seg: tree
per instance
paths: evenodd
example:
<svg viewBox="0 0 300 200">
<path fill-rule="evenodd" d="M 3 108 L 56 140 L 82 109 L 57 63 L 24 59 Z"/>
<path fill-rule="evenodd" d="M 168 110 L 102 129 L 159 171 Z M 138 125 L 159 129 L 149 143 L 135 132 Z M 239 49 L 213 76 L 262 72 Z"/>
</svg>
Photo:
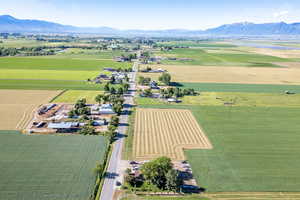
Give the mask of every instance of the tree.
<svg viewBox="0 0 300 200">
<path fill-rule="evenodd" d="M 176 170 L 172 169 L 168 171 L 166 175 L 166 187 L 165 185 L 166 190 L 173 191 L 175 192 L 178 191 L 179 187 L 181 184 L 181 179 L 179 177 L 179 172 Z"/>
<path fill-rule="evenodd" d="M 104 86 L 104 88 L 105 92 L 109 92 L 110 90 L 109 82 L 108 84 L 107 82 Z"/>
<path fill-rule="evenodd" d="M 146 97 L 151 97 L 152 95 L 152 90 L 150 89 L 145 89 L 143 93 Z"/>
<path fill-rule="evenodd" d="M 76 110 L 71 110 L 68 114 L 69 119 L 70 118 L 74 118 L 73 117 L 77 116 L 77 114 Z"/>
<path fill-rule="evenodd" d="M 99 104 L 101 104 L 102 100 L 103 100 L 103 96 L 105 95 L 102 94 L 100 94 L 95 97 L 95 101 Z"/>
<path fill-rule="evenodd" d="M 116 92 L 115 88 L 113 87 L 110 88 L 110 93 L 113 94 L 117 93 Z"/>
<path fill-rule="evenodd" d="M 103 169 L 104 169 L 103 165 L 99 163 L 97 163 L 97 164 L 93 171 L 94 171 L 94 173 L 100 177 L 101 177 L 102 173 L 103 173 Z"/>
<path fill-rule="evenodd" d="M 84 125 L 86 126 L 83 126 L 81 130 L 80 129 L 79 134 L 84 135 L 97 135 L 97 133 L 94 127 L 93 127 L 89 125 Z"/>
<path fill-rule="evenodd" d="M 110 125 L 118 126 L 119 122 L 119 117 L 115 116 L 112 116 L 110 121 Z"/>
<path fill-rule="evenodd" d="M 110 95 L 105 95 L 101 98 L 103 99 L 103 103 L 105 103 L 109 102 L 110 98 Z"/>
<path fill-rule="evenodd" d="M 75 109 L 77 109 L 81 108 L 86 107 L 86 100 L 84 97 L 83 99 L 79 99 L 76 103 L 75 105 Z"/>
<path fill-rule="evenodd" d="M 123 107 L 122 104 L 117 103 L 119 104 L 114 104 L 113 107 L 114 112 L 118 114 L 116 115 L 120 115 L 122 112 Z"/>
<path fill-rule="evenodd" d="M 117 94 L 122 95 L 124 92 L 123 88 L 121 87 L 119 87 L 117 91 Z"/>
<path fill-rule="evenodd" d="M 164 73 L 159 77 L 159 81 L 163 82 L 165 85 L 170 85 L 171 81 L 171 75 L 168 73 Z"/>
<path fill-rule="evenodd" d="M 141 171 L 146 181 L 147 181 L 157 186 L 157 187 L 162 189 L 165 188 L 166 184 L 166 175 L 170 169 L 171 170 L 173 167 L 173 166 L 170 158 L 166 157 L 161 157 L 154 160 L 152 161 L 144 164 L 141 169 Z"/>
<path fill-rule="evenodd" d="M 123 84 L 123 88 L 124 92 L 128 92 L 129 88 L 130 87 L 128 83 L 124 83 L 126 84 Z"/>
</svg>

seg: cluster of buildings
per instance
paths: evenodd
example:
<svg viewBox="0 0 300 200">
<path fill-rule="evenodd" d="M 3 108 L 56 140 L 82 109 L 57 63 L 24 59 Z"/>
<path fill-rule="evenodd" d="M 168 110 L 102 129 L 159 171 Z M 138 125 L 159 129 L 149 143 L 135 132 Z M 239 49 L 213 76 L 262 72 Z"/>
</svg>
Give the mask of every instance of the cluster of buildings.
<svg viewBox="0 0 300 200">
<path fill-rule="evenodd" d="M 72 117 L 69 116 L 70 111 L 74 110 L 74 105 L 68 104 L 47 104 L 49 105 L 44 105 L 35 113 L 34 118 L 30 124 L 28 128 L 29 133 L 47 134 L 56 133 L 75 133 L 81 129 L 81 128 L 87 124 L 78 116 Z M 96 104 L 91 104 L 86 106 L 90 109 L 90 114 L 87 115 L 88 119 L 92 122 L 91 125 L 99 132 L 106 131 L 107 129 L 108 123 L 112 116 L 116 114 L 113 110 L 112 104 L 104 104 L 100 105 Z"/>
</svg>

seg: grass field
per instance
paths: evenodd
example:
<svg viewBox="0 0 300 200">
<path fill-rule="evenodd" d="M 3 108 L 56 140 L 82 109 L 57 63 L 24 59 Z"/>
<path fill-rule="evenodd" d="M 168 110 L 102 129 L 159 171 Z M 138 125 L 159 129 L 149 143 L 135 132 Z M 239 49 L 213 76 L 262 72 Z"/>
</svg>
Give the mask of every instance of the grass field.
<svg viewBox="0 0 300 200">
<path fill-rule="evenodd" d="M 96 166 L 97 162 L 101 163 L 107 146 L 106 139 L 101 136 L 47 136 L 43 135 L 27 136 L 16 133 L 2 133 L 0 135 L 0 192 L 0 199 L 11 200 L 21 199 L 40 200 L 84 200 L 89 199 L 94 189 L 96 177 L 93 170 Z"/>
<path fill-rule="evenodd" d="M 92 79 L 99 75 L 99 71 L 80 71 L 74 70 L 76 71 L 58 70 L 34 70 L 14 69 L 13 70 L 7 69 L 1 69 L 0 72 L 0 79 L 25 79 L 46 80 L 83 80 Z"/>
<path fill-rule="evenodd" d="M 300 107 L 300 94 L 291 95 L 287 95 L 283 93 L 282 94 L 276 93 L 252 93 L 230 92 L 201 92 L 200 95 L 194 96 L 186 96 L 180 99 L 182 102 L 179 104 L 190 105 L 196 105 L 203 106 L 207 105 L 214 106 L 222 106 L 226 103 L 230 103 L 234 106 L 242 106 L 275 107 L 282 107 L 283 104 L 286 107 Z M 145 98 L 138 97 L 136 100 L 138 105 L 169 105 L 171 104 L 157 99 Z"/>
<path fill-rule="evenodd" d="M 165 57 L 188 58 L 192 59 L 191 61 L 187 61 L 177 60 L 174 61 L 170 60 L 164 60 L 162 64 L 181 65 L 193 65 L 214 66 L 236 66 L 259 67 L 279 67 L 279 65 L 272 64 L 275 62 L 286 62 L 293 61 L 286 58 L 282 58 L 274 56 L 260 54 L 256 53 L 251 53 L 253 54 L 239 52 L 235 53 L 210 53 L 204 50 L 206 49 L 188 48 L 190 49 L 176 49 L 169 51 L 165 51 L 156 53 L 157 55 Z"/>
<path fill-rule="evenodd" d="M 35 91 L 29 90 L 0 90 L 0 108 L 1 112 L 0 123 L 0 130 L 21 130 L 26 126 L 33 116 L 34 111 L 40 104 L 47 103 L 53 98 L 58 95 L 60 91 L 45 91 L 33 90 Z"/>
<path fill-rule="evenodd" d="M 209 200 L 209 198 L 204 197 L 200 196 L 192 195 L 194 196 L 190 196 L 174 197 L 176 196 L 169 197 L 165 196 L 167 197 L 159 196 L 142 196 L 130 195 L 126 195 L 128 196 L 121 199 L 122 200 Z"/>
<path fill-rule="evenodd" d="M 4 80 L 0 80 L 0 89 L 14 89 L 41 90 L 62 90 L 66 89 L 75 90 L 95 90 L 99 91 L 104 89 L 102 84 L 97 84 L 89 83 L 85 81 L 78 81 L 58 80 L 20 80 L 16 79 L 14 80 L 6 79 L 2 79 Z"/>
<path fill-rule="evenodd" d="M 173 46 L 193 47 L 198 47 L 215 48 L 229 48 L 236 47 L 235 45 L 229 44 L 219 43 L 211 41 L 212 42 L 195 41 L 170 41 L 168 42 L 158 42 L 158 45 Z"/>
<path fill-rule="evenodd" d="M 203 92 L 239 92 L 260 93 L 284 93 L 284 91 L 292 91 L 298 93 L 300 93 L 300 85 L 280 85 L 260 84 L 239 84 L 219 83 L 185 83 L 181 82 L 178 87 L 187 88 L 192 88 L 198 91 Z"/>
<path fill-rule="evenodd" d="M 85 91 L 79 90 L 68 90 L 56 98 L 53 102 L 56 103 L 76 103 L 77 100 L 85 98 L 88 101 L 86 102 L 92 104 L 96 103 L 95 98 L 98 94 L 103 94 L 103 91 L 91 91 L 83 90 Z"/>
<path fill-rule="evenodd" d="M 211 149 L 212 147 L 204 132 L 201 129 L 190 111 L 186 110 L 176 110 L 172 109 L 168 110 L 152 109 L 137 109 L 136 113 L 134 137 L 133 140 L 133 157 L 137 160 L 147 160 L 156 158 L 162 156 L 167 156 L 174 160 L 185 160 L 183 149 Z"/>
<path fill-rule="evenodd" d="M 192 166 L 194 174 L 197 179 L 199 185 L 205 188 L 209 191 L 253 191 L 257 192 L 262 191 L 299 191 L 300 177 L 299 173 L 300 163 L 297 157 L 300 152 L 300 148 L 298 144 L 300 137 L 298 133 L 300 126 L 298 122 L 298 117 L 300 113 L 300 108 L 248 107 L 196 107 L 192 109 L 195 116 L 198 120 L 215 148 L 211 150 L 187 150 L 186 154 Z"/>
<path fill-rule="evenodd" d="M 164 69 L 168 71 L 172 77 L 172 81 L 181 83 L 187 82 L 194 83 L 198 82 L 205 83 L 228 83 L 251 84 L 281 84 L 300 85 L 300 81 L 298 77 L 300 76 L 300 68 L 292 67 L 294 68 L 277 68 L 241 67 L 229 67 L 212 66 L 208 67 L 188 65 L 183 66 L 179 65 L 153 65 L 153 68 L 160 68 Z M 140 76 L 150 77 L 157 80 L 160 75 L 159 73 L 139 73 Z M 145 68 L 145 66 L 142 66 L 141 69 Z"/>
<path fill-rule="evenodd" d="M 65 70 L 76 71 L 74 70 L 83 71 L 81 70 L 88 71 L 99 71 L 106 67 L 118 68 L 121 67 L 129 67 L 132 65 L 129 63 L 120 63 L 109 60 L 85 59 L 60 58 L 52 58 L 47 56 L 41 57 L 35 56 L 37 57 L 4 57 L 0 58 L 0 70 L 5 69 L 14 69 L 37 70 L 60 70 L 67 71 Z"/>
</svg>

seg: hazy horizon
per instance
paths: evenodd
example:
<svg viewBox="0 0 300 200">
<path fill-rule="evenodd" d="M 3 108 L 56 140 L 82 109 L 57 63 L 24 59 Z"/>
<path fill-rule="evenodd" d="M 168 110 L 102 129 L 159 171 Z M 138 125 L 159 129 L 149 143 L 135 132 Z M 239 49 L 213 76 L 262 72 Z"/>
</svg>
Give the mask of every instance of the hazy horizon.
<svg viewBox="0 0 300 200">
<path fill-rule="evenodd" d="M 202 30 L 219 26 L 225 24 L 244 22 L 262 23 L 279 22 L 283 21 L 287 23 L 300 22 L 300 1 L 292 0 L 254 0 L 250 2 L 243 2 L 236 0 L 212 0 L 208 2 L 204 2 L 195 0 L 187 0 L 183 2 L 178 0 L 169 1 L 163 0 L 142 1 L 132 0 L 125 1 L 115 0 L 110 2 L 101 0 L 72 0 L 72 2 L 68 2 L 56 0 L 27 0 L 25 5 L 19 0 L 12 0 L 1 3 L 0 15 L 11 15 L 14 17 L 22 19 L 32 19 L 45 20 L 62 24 L 84 27 L 102 27 L 102 26 L 126 30 L 131 29 L 154 30 L 177 29 Z"/>
</svg>

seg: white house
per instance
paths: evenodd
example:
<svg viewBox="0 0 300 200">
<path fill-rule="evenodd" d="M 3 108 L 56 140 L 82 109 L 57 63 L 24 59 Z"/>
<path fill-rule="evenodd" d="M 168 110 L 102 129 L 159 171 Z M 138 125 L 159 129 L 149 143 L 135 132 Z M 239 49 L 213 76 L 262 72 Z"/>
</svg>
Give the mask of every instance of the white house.
<svg viewBox="0 0 300 200">
<path fill-rule="evenodd" d="M 113 108 L 111 104 L 102 104 L 99 109 L 99 113 L 102 114 L 115 114 L 115 111 L 114 113 Z"/>
</svg>

